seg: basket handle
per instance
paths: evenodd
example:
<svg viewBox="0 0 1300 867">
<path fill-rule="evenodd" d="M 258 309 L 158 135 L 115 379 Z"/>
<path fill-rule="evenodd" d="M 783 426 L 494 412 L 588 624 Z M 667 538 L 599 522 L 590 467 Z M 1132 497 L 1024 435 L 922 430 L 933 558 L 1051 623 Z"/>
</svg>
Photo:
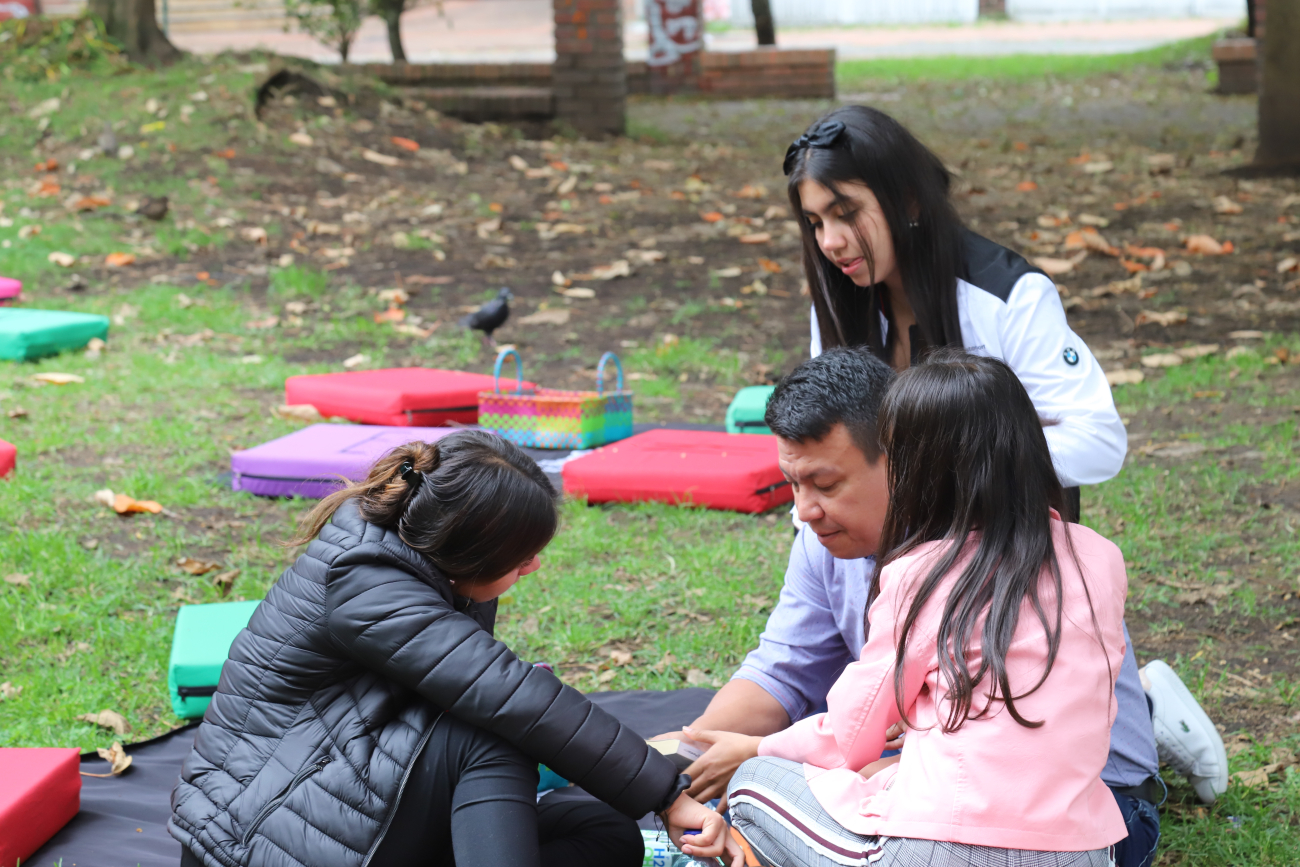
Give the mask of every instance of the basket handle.
<svg viewBox="0 0 1300 867">
<path fill-rule="evenodd" d="M 598 395 L 604 397 L 604 374 L 606 363 L 611 360 L 613 361 L 617 371 L 617 391 L 624 391 L 624 374 L 621 362 L 616 354 L 612 352 L 605 352 L 602 356 L 598 364 L 597 371 L 597 385 Z"/>
<path fill-rule="evenodd" d="M 518 352 L 512 348 L 504 348 L 499 352 L 494 365 L 494 392 L 500 394 L 501 390 L 499 381 L 505 359 L 509 356 L 513 356 L 515 362 L 517 382 L 515 394 L 523 394 L 522 377 L 522 363 Z"/>
</svg>

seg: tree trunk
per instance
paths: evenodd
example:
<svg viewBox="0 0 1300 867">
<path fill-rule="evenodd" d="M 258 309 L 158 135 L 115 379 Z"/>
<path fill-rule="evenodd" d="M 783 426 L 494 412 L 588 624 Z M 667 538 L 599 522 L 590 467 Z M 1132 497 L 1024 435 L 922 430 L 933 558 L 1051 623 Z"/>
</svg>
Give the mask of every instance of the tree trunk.
<svg viewBox="0 0 1300 867">
<path fill-rule="evenodd" d="M 389 41 L 393 62 L 403 62 L 407 60 L 401 40 L 400 23 L 401 10 L 399 9 L 385 16 Z"/>
<path fill-rule="evenodd" d="M 406 62 L 407 58 L 401 41 L 400 20 L 405 8 L 407 0 L 372 0 L 371 11 L 385 21 L 393 62 Z"/>
<path fill-rule="evenodd" d="M 89 10 L 103 21 L 107 34 L 123 45 L 129 59 L 138 62 L 170 62 L 179 58 L 182 53 L 173 46 L 157 24 L 154 0 L 89 0 Z"/>
<path fill-rule="evenodd" d="M 763 46 L 772 46 L 776 45 L 775 25 L 771 10 L 770 0 L 751 0 L 752 11 L 754 19 L 758 45 Z"/>
<path fill-rule="evenodd" d="M 1300 169 L 1300 1 L 1269 3 L 1267 26 L 1263 38 L 1260 88 L 1258 104 L 1258 122 L 1259 144 L 1253 163 L 1259 168 Z"/>
<path fill-rule="evenodd" d="M 1256 7 L 1255 0 L 1246 0 L 1247 14 L 1247 23 L 1246 36 L 1250 38 L 1256 38 Z"/>
</svg>

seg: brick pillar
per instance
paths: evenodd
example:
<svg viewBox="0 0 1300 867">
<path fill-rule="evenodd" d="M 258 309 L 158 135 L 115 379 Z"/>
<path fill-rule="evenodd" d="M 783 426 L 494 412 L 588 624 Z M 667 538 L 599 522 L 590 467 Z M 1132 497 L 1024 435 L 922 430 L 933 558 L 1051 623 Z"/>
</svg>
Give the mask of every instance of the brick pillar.
<svg viewBox="0 0 1300 867">
<path fill-rule="evenodd" d="M 584 136 L 619 135 L 625 132 L 627 80 L 623 41 L 621 0 L 553 0 L 556 55 L 553 77 L 556 118 L 569 123 Z"/>
</svg>

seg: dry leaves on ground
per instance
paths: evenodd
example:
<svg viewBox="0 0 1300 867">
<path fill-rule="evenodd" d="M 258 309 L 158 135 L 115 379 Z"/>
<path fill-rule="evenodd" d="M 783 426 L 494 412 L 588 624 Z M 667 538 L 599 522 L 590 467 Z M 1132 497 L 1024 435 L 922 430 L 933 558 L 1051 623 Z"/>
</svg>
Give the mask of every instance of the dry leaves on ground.
<svg viewBox="0 0 1300 867">
<path fill-rule="evenodd" d="M 15 686 L 9 681 L 0 683 L 0 700 L 7 700 L 16 698 L 21 694 L 23 687 L 19 686 Z"/>
<path fill-rule="evenodd" d="M 1231 241 L 1220 242 L 1208 235 L 1201 234 L 1189 235 L 1185 242 L 1186 249 L 1190 252 L 1205 255 L 1224 255 L 1232 252 L 1234 247 Z"/>
<path fill-rule="evenodd" d="M 1122 385 L 1139 384 L 1145 380 L 1145 375 L 1142 371 L 1134 369 L 1119 369 L 1106 372 L 1105 376 L 1109 385 L 1113 386 Z"/>
<path fill-rule="evenodd" d="M 324 417 L 314 406 L 307 404 L 289 405 L 285 404 L 273 408 L 272 413 L 275 417 L 288 421 L 301 422 L 311 424 L 324 422 Z"/>
<path fill-rule="evenodd" d="M 566 308 L 539 310 L 518 320 L 519 324 L 526 325 L 564 325 L 568 323 L 571 317 L 571 311 Z"/>
<path fill-rule="evenodd" d="M 106 774 L 95 774 L 82 771 L 81 775 L 99 778 L 106 778 L 118 776 L 125 772 L 132 764 L 133 758 L 126 754 L 122 744 L 115 741 L 109 749 L 99 748 L 97 752 L 99 756 L 110 763 L 110 771 Z"/>
<path fill-rule="evenodd" d="M 1140 326 L 1146 324 L 1156 324 L 1166 327 L 1187 322 L 1188 316 L 1185 311 L 1159 311 L 1141 310 L 1134 319 L 1135 326 Z"/>
<path fill-rule="evenodd" d="M 34 381 L 57 385 L 80 384 L 85 382 L 84 378 L 78 375 L 68 373 L 56 372 L 44 372 L 35 374 L 31 377 Z"/>
<path fill-rule="evenodd" d="M 112 509 L 119 514 L 126 514 L 147 512 L 153 514 L 158 514 L 163 511 L 163 507 L 155 501 L 139 501 L 125 494 L 116 494 L 110 489 L 101 489 L 94 494 L 95 501 Z"/>
<path fill-rule="evenodd" d="M 105 258 L 105 263 L 107 267 L 113 268 L 129 266 L 136 262 L 136 258 L 134 254 L 128 253 L 115 252 L 108 254 Z"/>
<path fill-rule="evenodd" d="M 20 573 L 12 573 L 5 576 L 3 580 L 8 584 L 19 587 L 30 587 L 31 583 L 28 575 Z"/>
<path fill-rule="evenodd" d="M 49 254 L 47 258 L 50 263 L 66 268 L 72 267 L 77 261 L 74 255 L 58 251 L 54 251 Z"/>
<path fill-rule="evenodd" d="M 128 727 L 124 717 L 115 711 L 105 709 L 97 713 L 89 713 L 79 716 L 76 720 L 88 722 L 113 731 L 120 736 L 126 734 Z"/>
<path fill-rule="evenodd" d="M 189 557 L 180 557 L 176 562 L 177 566 L 184 571 L 192 575 L 203 575 L 207 573 L 221 568 L 220 564 L 216 562 L 201 560 Z"/>
<path fill-rule="evenodd" d="M 236 569 L 220 572 L 211 578 L 213 586 L 220 590 L 223 599 L 228 596 L 233 587 L 236 580 L 241 574 L 242 570 Z"/>
</svg>

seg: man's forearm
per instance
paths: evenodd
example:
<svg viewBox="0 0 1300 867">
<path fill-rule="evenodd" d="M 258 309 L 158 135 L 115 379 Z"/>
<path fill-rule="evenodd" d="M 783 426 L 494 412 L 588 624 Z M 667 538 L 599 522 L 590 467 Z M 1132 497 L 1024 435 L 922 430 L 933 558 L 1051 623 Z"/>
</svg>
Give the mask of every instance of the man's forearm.
<svg viewBox="0 0 1300 867">
<path fill-rule="evenodd" d="M 738 678 L 730 681 L 720 689 L 701 716 L 693 722 L 691 727 L 697 729 L 731 732 L 748 735 L 765 736 L 788 728 L 791 721 L 784 707 L 769 693 L 754 681 Z"/>
</svg>

